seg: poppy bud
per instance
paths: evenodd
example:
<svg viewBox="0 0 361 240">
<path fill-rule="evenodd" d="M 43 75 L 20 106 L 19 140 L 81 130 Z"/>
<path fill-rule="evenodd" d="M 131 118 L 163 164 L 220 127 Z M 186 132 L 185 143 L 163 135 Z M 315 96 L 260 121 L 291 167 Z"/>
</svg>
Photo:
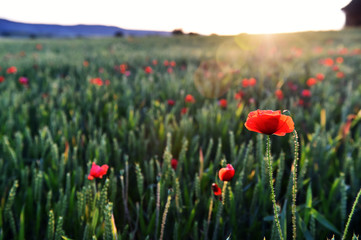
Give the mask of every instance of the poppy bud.
<svg viewBox="0 0 361 240">
<path fill-rule="evenodd" d="M 213 183 L 212 186 L 212 190 L 215 196 L 218 196 L 222 194 L 221 188 L 215 183 Z"/>
<path fill-rule="evenodd" d="M 171 167 L 175 170 L 176 170 L 178 163 L 179 162 L 175 159 L 172 159 L 171 162 Z"/>
</svg>

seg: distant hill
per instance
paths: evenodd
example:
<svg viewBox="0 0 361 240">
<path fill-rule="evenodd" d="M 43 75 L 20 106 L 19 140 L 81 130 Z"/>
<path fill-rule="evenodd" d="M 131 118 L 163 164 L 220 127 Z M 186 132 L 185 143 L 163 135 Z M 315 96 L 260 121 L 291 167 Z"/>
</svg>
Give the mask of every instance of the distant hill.
<svg viewBox="0 0 361 240">
<path fill-rule="evenodd" d="M 61 38 L 91 37 L 112 37 L 117 35 L 120 36 L 146 36 L 151 35 L 170 36 L 172 32 L 159 31 L 137 30 L 130 30 L 116 27 L 112 26 L 96 25 L 70 25 L 72 26 L 49 24 L 33 24 L 10 21 L 5 19 L 0 19 L 0 36 L 15 37 L 38 37 Z"/>
</svg>

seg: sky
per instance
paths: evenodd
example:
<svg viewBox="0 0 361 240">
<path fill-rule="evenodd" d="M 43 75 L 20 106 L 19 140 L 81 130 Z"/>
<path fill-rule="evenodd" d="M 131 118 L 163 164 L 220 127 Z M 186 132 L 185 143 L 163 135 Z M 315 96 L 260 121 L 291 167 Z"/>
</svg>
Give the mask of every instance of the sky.
<svg viewBox="0 0 361 240">
<path fill-rule="evenodd" d="M 289 32 L 339 30 L 345 25 L 345 14 L 340 9 L 348 4 L 351 0 L 225 0 L 221 1 L 209 0 L 184 0 L 180 1 L 170 0 L 96 0 L 63 0 L 59 1 L 47 0 L 1 0 L 0 18 L 30 23 L 44 23 L 68 25 L 81 24 L 97 24 L 115 26 L 127 29 L 146 30 L 155 30 L 170 31 L 181 28 L 185 33 L 192 32 L 203 34 L 235 35 L 242 33 L 256 34 L 261 33 L 280 33 Z"/>
</svg>

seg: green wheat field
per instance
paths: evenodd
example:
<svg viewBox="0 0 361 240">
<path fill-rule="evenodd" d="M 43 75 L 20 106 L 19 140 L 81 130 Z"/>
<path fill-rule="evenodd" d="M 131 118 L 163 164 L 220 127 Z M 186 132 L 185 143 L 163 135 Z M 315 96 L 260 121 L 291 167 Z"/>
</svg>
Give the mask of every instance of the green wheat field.
<svg viewBox="0 0 361 240">
<path fill-rule="evenodd" d="M 293 159 L 298 155 L 297 175 L 296 222 L 297 239 L 357 239 L 361 231 L 361 202 L 355 201 L 361 187 L 361 29 L 350 29 L 337 32 L 311 32 L 275 35 L 198 36 L 90 39 L 0 39 L 0 240 L 47 239 L 51 240 L 70 239 L 191 239 L 195 240 L 220 239 L 280 239 L 274 220 L 266 152 L 266 136 L 247 130 L 244 125 L 249 112 L 259 109 L 280 110 L 292 117 L 298 134 L 299 149 L 295 148 L 292 132 L 283 137 L 271 136 L 271 147 L 273 178 L 279 220 L 284 239 L 293 239 L 292 213 Z M 218 170 L 229 163 L 235 168 L 235 176 L 226 185 L 218 178 Z M 102 178 L 87 179 L 93 162 L 99 165 L 107 164 L 110 168 Z M 222 199 L 212 192 L 213 182 L 222 188 Z"/>
</svg>

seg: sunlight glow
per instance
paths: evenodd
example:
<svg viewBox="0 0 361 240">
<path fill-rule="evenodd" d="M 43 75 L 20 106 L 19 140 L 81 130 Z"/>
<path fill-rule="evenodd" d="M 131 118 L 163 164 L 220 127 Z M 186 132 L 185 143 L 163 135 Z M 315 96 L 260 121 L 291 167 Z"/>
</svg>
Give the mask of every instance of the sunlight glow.
<svg viewBox="0 0 361 240">
<path fill-rule="evenodd" d="M 188 0 L 173 2 L 166 0 L 157 0 L 153 1 L 141 0 L 125 1 L 105 0 L 101 2 L 92 0 L 85 1 L 81 0 L 74 1 L 66 0 L 56 2 L 45 0 L 14 0 L 2 2 L 0 18 L 5 18 L 10 20 L 34 23 L 48 23 L 68 25 L 79 24 L 94 24 L 111 25 L 129 29 L 156 30 L 171 31 L 177 28 L 181 28 L 186 32 L 195 32 L 203 34 L 211 34 L 232 35 L 242 33 L 275 33 L 305 31 L 332 30 L 339 30 L 344 26 L 345 16 L 341 9 L 348 4 L 351 0 L 305 0 L 301 1 L 283 0 L 255 0 L 251 1 L 237 0 L 227 0 L 222 2 L 205 0 L 194 1 Z"/>
</svg>

